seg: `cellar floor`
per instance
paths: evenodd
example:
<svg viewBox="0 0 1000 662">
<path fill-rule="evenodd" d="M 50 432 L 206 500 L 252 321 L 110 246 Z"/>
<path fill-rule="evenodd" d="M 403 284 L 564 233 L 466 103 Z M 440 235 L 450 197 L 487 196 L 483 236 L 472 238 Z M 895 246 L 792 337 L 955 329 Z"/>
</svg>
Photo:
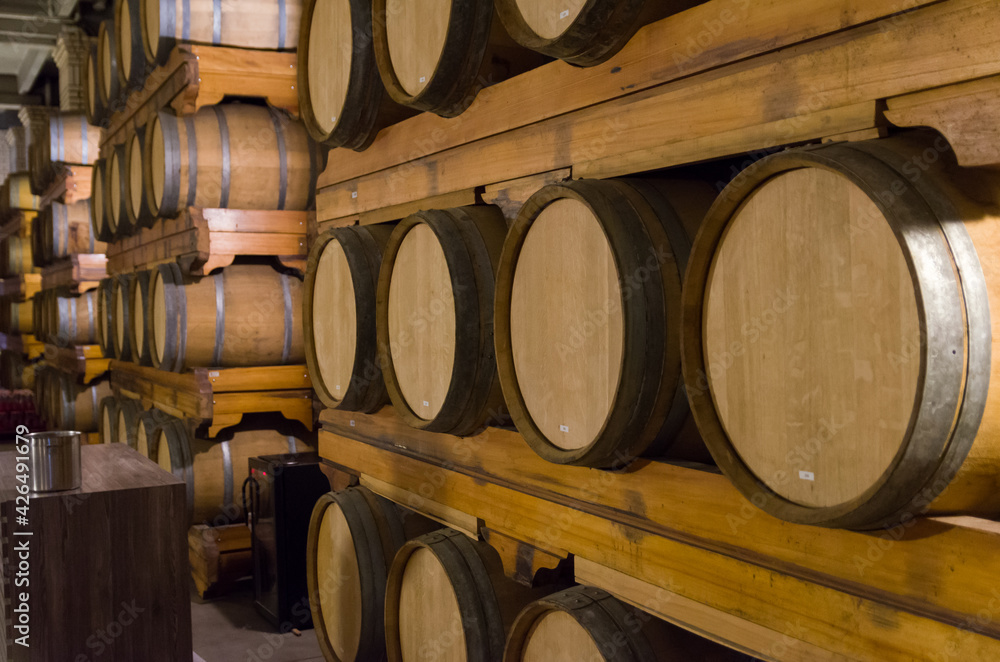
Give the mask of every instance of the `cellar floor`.
<svg viewBox="0 0 1000 662">
<path fill-rule="evenodd" d="M 202 601 L 192 589 L 192 610 L 194 662 L 324 662 L 313 629 L 303 630 L 300 637 L 292 633 L 282 635 L 254 609 L 252 585 L 245 581 L 245 586 L 223 597 L 209 601 Z"/>
</svg>

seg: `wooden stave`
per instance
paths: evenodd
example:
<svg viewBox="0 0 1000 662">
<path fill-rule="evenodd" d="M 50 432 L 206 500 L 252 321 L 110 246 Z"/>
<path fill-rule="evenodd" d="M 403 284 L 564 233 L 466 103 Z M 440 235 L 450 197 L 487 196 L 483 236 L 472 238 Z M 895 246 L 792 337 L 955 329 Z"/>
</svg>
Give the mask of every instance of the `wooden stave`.
<svg viewBox="0 0 1000 662">
<path fill-rule="evenodd" d="M 136 0 L 115 0 L 112 19 L 114 27 L 117 66 L 116 71 L 120 88 L 129 91 L 141 89 L 151 68 L 147 68 L 147 62 L 140 35 L 143 28 L 139 6 L 141 3 Z M 126 44 L 123 38 L 124 21 L 123 10 L 126 6 L 129 10 L 129 24 L 131 37 Z M 130 70 L 126 76 L 126 60 Z"/>
<path fill-rule="evenodd" d="M 235 431 L 228 435 L 224 434 L 213 440 L 194 439 L 199 445 L 192 447 L 192 437 L 184 421 L 177 419 L 159 425 L 154 443 L 150 447 L 150 458 L 162 463 L 164 457 L 161 445 L 166 442 L 170 465 L 169 471 L 186 485 L 188 519 L 191 525 L 207 522 L 217 526 L 220 518 L 227 524 L 242 520 L 243 511 L 238 502 L 239 491 L 244 479 L 250 473 L 246 463 L 226 459 L 241 455 L 234 450 L 222 451 L 223 489 L 223 500 L 221 504 L 205 503 L 205 492 L 198 489 L 194 472 L 194 459 L 220 445 L 228 445 L 242 435 L 251 442 L 249 435 L 259 432 L 281 434 L 270 430 Z M 309 444 L 293 435 L 281 435 L 285 439 L 271 443 L 273 451 L 265 454 L 281 454 L 295 452 L 308 452 L 312 449 Z"/>
<path fill-rule="evenodd" d="M 317 0 L 304 0 L 297 58 L 297 82 L 299 93 L 301 118 L 311 137 L 318 143 L 329 148 L 342 147 L 362 152 L 370 146 L 381 129 L 411 116 L 417 112 L 393 101 L 386 91 L 379 73 L 373 48 L 371 0 L 350 0 L 352 20 L 352 35 L 362 34 L 363 39 L 352 42 L 352 68 L 346 99 L 334 127 L 326 132 L 318 123 L 312 101 L 309 82 L 309 46 L 311 38 L 311 23 Z"/>
<path fill-rule="evenodd" d="M 655 330 L 650 331 L 650 318 L 666 330 L 669 302 L 664 293 L 669 278 L 680 284 L 682 273 L 660 268 L 661 280 L 649 279 L 641 290 L 643 297 L 630 297 L 622 305 L 625 331 L 623 364 L 615 404 L 597 440 L 574 452 L 553 445 L 535 424 L 520 391 L 510 343 L 510 306 L 517 259 L 533 220 L 551 202 L 563 198 L 575 199 L 590 208 L 604 229 L 618 264 L 618 273 L 636 273 L 641 266 L 636 255 L 641 247 L 659 244 L 670 248 L 673 255 L 684 254 L 686 246 L 680 242 L 686 229 L 689 242 L 695 219 L 685 221 L 656 184 L 637 180 L 581 180 L 546 186 L 526 202 L 508 233 L 498 273 L 495 317 L 498 370 L 508 408 L 517 428 L 534 451 L 549 462 L 596 467 L 619 467 L 643 455 L 677 455 L 685 459 L 708 460 L 688 412 L 680 366 L 679 338 L 675 347 L 667 347 Z M 662 380 L 649 380 L 647 367 L 664 363 L 667 350 L 675 354 L 674 386 L 663 388 Z M 703 206 L 707 210 L 707 193 L 696 192 L 697 199 L 686 212 L 687 217 L 698 217 Z M 664 230 L 668 223 L 674 227 L 673 231 Z"/>
<path fill-rule="evenodd" d="M 117 419 L 119 404 L 119 399 L 113 394 L 105 397 L 100 401 L 99 408 L 99 423 L 98 430 L 101 441 L 101 443 L 106 444 L 114 443 L 117 438 Z"/>
<path fill-rule="evenodd" d="M 561 34 L 554 38 L 543 38 L 530 27 L 521 14 L 516 0 L 496 0 L 497 13 L 511 37 L 523 46 L 577 66 L 588 67 L 602 64 L 619 52 L 630 40 L 641 27 L 687 8 L 697 3 L 687 0 L 665 3 L 658 0 L 606 0 L 586 3 L 576 20 Z"/>
<path fill-rule="evenodd" d="M 55 176 L 55 164 L 92 165 L 98 157 L 100 149 L 100 129 L 89 124 L 85 114 L 52 114 L 49 119 L 49 125 L 47 150 L 41 150 L 40 158 L 44 161 L 40 166 Z"/>
<path fill-rule="evenodd" d="M 462 616 L 467 660 L 499 661 L 502 657 L 507 634 L 519 610 L 535 599 L 551 591 L 545 588 L 530 589 L 516 584 L 504 576 L 503 567 L 498 553 L 486 543 L 472 540 L 465 534 L 448 527 L 410 540 L 404 544 L 396 554 L 387 580 L 385 626 L 387 653 L 390 662 L 402 662 L 398 609 L 407 560 L 419 549 L 430 550 L 445 569 L 453 585 Z"/>
<path fill-rule="evenodd" d="M 376 295 L 376 331 L 382 373 L 389 397 L 399 415 L 412 427 L 432 432 L 445 432 L 458 436 L 467 436 L 492 425 L 504 425 L 509 421 L 497 372 L 493 340 L 493 294 L 506 223 L 498 207 L 480 206 L 418 212 L 400 222 L 394 230 L 384 251 Z M 416 415 L 408 405 L 397 378 L 391 354 L 388 318 L 389 293 L 395 258 L 406 234 L 420 222 L 429 226 L 441 243 L 451 275 L 455 300 L 456 316 L 462 307 L 479 311 L 474 326 L 472 316 L 456 319 L 456 355 L 451 383 L 443 407 L 434 419 L 426 420 Z M 461 333 L 462 322 L 475 328 Z M 474 293 L 468 283 L 481 285 Z"/>
<path fill-rule="evenodd" d="M 916 178 L 905 175 L 908 164 L 903 155 L 916 146 L 918 154 L 932 138 L 920 132 L 911 132 L 903 137 L 800 148 L 767 157 L 745 171 L 722 194 L 710 212 L 694 249 L 683 301 L 683 344 L 684 372 L 693 411 L 706 442 L 718 465 L 738 490 L 771 515 L 787 521 L 830 528 L 869 530 L 895 526 L 923 513 L 935 512 L 934 502 L 963 468 L 964 459 L 973 447 L 986 404 L 982 374 L 975 389 L 971 379 L 965 382 L 959 424 L 942 434 L 924 434 L 918 449 L 909 436 L 880 480 L 859 497 L 838 506 L 815 508 L 789 501 L 756 478 L 729 443 L 709 392 L 702 337 L 691 329 L 701 328 L 703 313 L 700 303 L 704 298 L 708 272 L 732 211 L 764 180 L 791 169 L 817 167 L 842 175 L 868 195 L 892 224 L 900 218 L 934 225 L 940 219 L 959 218 L 958 202 L 945 193 L 945 182 L 933 181 L 940 172 Z M 962 278 L 956 297 L 967 318 L 977 317 L 981 328 L 983 321 L 974 304 L 980 301 L 988 312 L 987 289 L 974 245 L 971 256 L 957 252 L 954 234 L 933 248 L 953 251 L 947 261 Z M 933 386 L 949 380 L 946 373 L 932 378 L 927 363 L 927 317 L 940 308 L 941 298 L 927 302 L 918 282 L 927 278 L 917 272 L 905 241 L 899 240 L 917 290 L 921 330 L 921 384 L 917 391 L 918 406 Z M 936 409 L 958 411 L 957 394 L 938 391 L 932 399 Z M 946 428 L 943 419 L 927 415 L 922 426 L 911 419 L 909 429 Z M 964 326 L 968 345 L 989 343 L 990 331 L 976 333 Z M 935 142 L 936 162 L 948 160 L 955 166 L 950 146 Z M 881 199 L 883 189 L 894 192 L 888 204 Z M 904 182 L 909 187 L 897 195 L 895 182 Z M 902 465 L 917 474 L 915 479 L 897 468 Z M 949 352 L 939 351 L 930 355 L 947 358 Z M 964 434 L 959 440 L 953 439 L 959 426 Z M 903 234 L 898 227 L 892 226 L 898 239 Z M 948 223 L 951 229 L 963 223 Z M 969 298 L 970 290 L 980 296 Z"/>
<path fill-rule="evenodd" d="M 118 69 L 116 35 L 113 19 L 106 19 L 100 23 L 97 42 L 98 58 L 98 88 L 101 102 L 105 110 L 105 119 L 107 120 L 117 107 L 124 92 L 121 86 L 117 73 Z M 111 57 L 111 62 L 106 62 L 106 56 L 103 44 L 106 39 L 109 46 L 107 53 Z M 105 75 L 105 70 L 110 71 L 110 76 Z"/>
<path fill-rule="evenodd" d="M 164 33 L 170 26 L 174 26 L 172 31 L 176 34 L 176 24 L 185 24 L 184 17 L 176 17 L 176 4 L 165 0 L 152 0 L 159 3 L 160 18 L 159 22 L 160 30 L 154 51 L 150 36 L 145 27 L 147 23 L 148 1 L 139 1 L 139 18 L 140 28 L 138 33 L 133 33 L 133 37 L 138 39 L 146 61 L 151 67 L 165 64 L 174 48 L 182 43 L 203 43 L 207 45 L 226 46 L 259 50 L 294 50 L 298 43 L 299 33 L 295 28 L 294 10 L 299 7 L 301 0 L 278 0 L 276 4 L 278 9 L 284 11 L 287 28 L 283 46 L 273 49 L 257 44 L 224 42 L 220 40 L 215 42 L 184 39 Z M 224 29 L 222 22 L 226 12 L 222 12 L 219 21 L 219 33 Z M 171 21 L 163 21 L 164 11 L 173 16 Z"/>
<path fill-rule="evenodd" d="M 133 188 L 136 184 L 132 178 L 133 173 L 132 164 L 135 149 L 139 150 L 139 159 L 143 161 L 142 157 L 145 141 L 146 125 L 135 126 L 134 132 L 126 140 L 124 150 L 124 162 L 127 167 L 127 174 L 124 179 L 125 210 L 129 225 L 135 232 L 140 228 L 152 228 L 158 217 L 151 211 L 147 198 L 147 191 L 142 171 L 144 166 L 140 168 L 139 183 L 139 200 L 135 201 L 132 194 Z"/>
<path fill-rule="evenodd" d="M 371 226 L 352 226 L 331 229 L 319 237 L 311 250 L 303 285 L 303 320 L 306 365 L 313 378 L 313 387 L 320 400 L 328 407 L 346 410 L 374 413 L 390 402 L 385 385 L 378 353 L 376 324 L 376 295 L 383 253 L 392 230 L 388 227 L 375 225 Z M 355 283 L 361 285 L 356 290 L 356 311 L 366 311 L 364 316 L 358 314 L 357 350 L 351 383 L 343 398 L 338 399 L 323 381 L 314 342 L 313 319 L 313 300 L 317 267 L 325 249 L 332 240 L 340 241 L 354 273 L 357 266 Z M 353 375 L 364 375 L 367 365 L 377 374 L 372 378 L 361 377 L 356 382 Z M 369 273 L 366 279 L 363 272 L 366 267 Z"/>
<path fill-rule="evenodd" d="M 45 253 L 49 262 L 75 254 L 87 254 L 104 253 L 107 249 L 106 243 L 97 240 L 92 231 L 91 222 L 91 204 L 89 198 L 69 205 L 53 201 L 45 215 L 39 214 L 45 243 Z M 83 232 L 86 238 L 82 239 Z"/>
<path fill-rule="evenodd" d="M 149 341 L 152 332 L 149 311 L 149 291 L 152 274 L 150 270 L 135 272 L 129 283 L 128 297 L 130 302 L 130 317 L 128 329 L 129 345 L 132 349 L 131 360 L 139 365 L 152 366 L 151 352 Z M 142 325 L 143 331 L 142 343 L 138 341 L 137 325 Z M 136 301 L 140 296 L 143 305 L 137 309 Z"/>
<path fill-rule="evenodd" d="M 492 52 L 499 44 L 503 49 L 510 40 L 496 16 L 492 0 L 473 0 L 453 4 L 449 17 L 448 35 L 438 63 L 439 67 L 423 90 L 415 96 L 406 91 L 394 71 L 388 46 L 386 22 L 388 0 L 373 0 L 373 44 L 377 66 L 384 86 L 391 99 L 397 104 L 418 110 L 432 112 L 443 117 L 456 117 L 471 105 L 485 81 L 500 82 L 492 79 Z M 543 62 L 540 57 L 522 67 L 519 63 L 507 61 L 511 71 L 506 73 L 512 76 Z M 442 63 L 458 63 L 456 72 L 440 71 Z"/>
<path fill-rule="evenodd" d="M 135 422 L 134 431 L 136 442 L 136 451 L 155 462 L 156 458 L 155 452 L 151 454 L 150 450 L 154 450 L 156 435 L 160 426 L 181 420 L 156 408 L 152 408 L 141 413 Z M 143 439 L 147 445 L 143 449 Z"/>
<path fill-rule="evenodd" d="M 201 108 L 196 114 L 180 118 L 167 111 L 160 111 L 151 117 L 145 128 L 143 151 L 143 187 L 146 192 L 147 206 L 153 216 L 159 218 L 176 216 L 186 207 L 239 208 L 255 208 L 231 196 L 234 188 L 246 187 L 246 181 L 236 181 L 243 163 L 222 157 L 222 184 L 216 196 L 214 184 L 207 186 L 198 180 L 200 149 L 197 144 L 198 126 L 208 127 L 214 139 L 217 132 L 223 155 L 232 153 L 232 145 L 244 142 L 244 136 L 232 134 L 229 128 L 233 121 L 232 114 L 242 123 L 258 122 L 275 131 L 266 137 L 274 136 L 278 145 L 276 166 L 272 173 L 284 173 L 283 179 L 279 176 L 278 201 L 272 205 L 256 205 L 256 208 L 284 210 L 308 210 L 315 204 L 315 186 L 318 175 L 325 165 L 325 156 L 310 136 L 301 122 L 276 109 L 239 104 L 223 104 Z M 155 200 L 153 181 L 152 144 L 158 129 L 164 139 L 164 190 L 160 201 Z M 300 152 L 305 152 L 309 161 L 307 183 L 304 178 L 305 169 Z M 183 121 L 187 138 L 182 144 L 179 127 Z M 306 195 L 292 196 L 292 187 L 304 189 Z M 190 147 L 195 151 L 195 168 L 190 167 Z M 252 117 L 252 113 L 267 114 L 267 120 Z M 214 192 L 208 200 L 203 198 L 206 188 Z M 295 149 L 296 142 L 304 142 L 304 149 Z M 182 185 L 188 196 L 181 198 Z M 182 170 L 187 170 L 187 175 L 182 177 Z M 262 128 L 261 135 L 269 129 Z M 298 153 L 299 161 L 293 158 Z"/>
<path fill-rule="evenodd" d="M 76 384 L 69 376 L 57 377 L 56 400 L 57 404 L 53 416 L 57 426 L 65 430 L 73 430 L 84 433 L 97 432 L 100 414 L 99 405 L 101 399 L 111 394 L 110 382 L 103 380 L 78 388 Z"/>
<path fill-rule="evenodd" d="M 154 366 L 160 369 L 177 372 L 205 363 L 220 363 L 211 367 L 235 367 L 261 365 L 260 360 L 238 354 L 234 358 L 232 350 L 227 355 L 225 318 L 232 315 L 226 312 L 219 313 L 218 305 L 221 300 L 225 312 L 225 278 L 226 270 L 203 278 L 185 278 L 177 264 L 157 265 L 151 277 L 148 307 L 153 308 L 158 287 L 163 288 L 166 308 L 166 330 L 164 339 L 159 338 L 155 330 L 150 337 L 150 355 Z M 276 272 L 289 287 L 281 292 L 284 308 L 283 343 L 288 348 L 285 365 L 301 364 L 305 359 L 304 342 L 302 338 L 301 305 L 295 305 L 295 297 L 301 297 L 301 285 L 292 285 L 299 282 L 295 276 L 286 273 Z M 193 347 L 189 338 L 189 327 L 195 316 L 212 316 L 216 331 L 212 351 L 206 352 L 207 347 Z M 213 300 L 215 307 L 210 311 L 206 308 L 199 309 L 190 302 L 192 297 L 187 290 L 187 286 L 197 286 L 203 282 L 216 282 Z M 158 350 L 162 339 L 164 352 L 161 359 Z M 265 265 L 254 265 L 255 267 L 272 269 Z M 221 330 L 218 324 L 221 317 L 222 321 Z M 296 314 L 300 315 L 299 321 L 294 318 Z"/>
<path fill-rule="evenodd" d="M 359 564 L 363 603 L 359 607 L 363 618 L 362 637 L 355 660 L 386 660 L 384 629 L 385 607 L 385 584 L 395 554 L 407 539 L 402 520 L 396 506 L 360 486 L 325 494 L 315 504 L 310 521 L 307 545 L 306 578 L 312 616 L 321 650 L 326 658 L 334 662 L 353 662 L 337 657 L 325 626 L 325 619 L 320 601 L 320 585 L 317 566 L 318 538 L 323 519 L 329 506 L 337 505 L 347 520 L 356 543 L 355 549 Z M 363 623 L 368 623 L 367 634 Z"/>
</svg>

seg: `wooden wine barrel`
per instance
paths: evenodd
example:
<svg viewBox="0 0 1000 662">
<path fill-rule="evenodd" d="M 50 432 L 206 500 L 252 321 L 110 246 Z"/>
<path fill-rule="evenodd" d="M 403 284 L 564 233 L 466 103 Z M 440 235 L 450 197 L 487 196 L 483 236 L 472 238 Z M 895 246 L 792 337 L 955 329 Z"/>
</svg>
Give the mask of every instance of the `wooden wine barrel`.
<svg viewBox="0 0 1000 662">
<path fill-rule="evenodd" d="M 139 0 L 140 23 L 139 36 L 146 60 L 152 64 L 163 65 L 178 42 L 208 44 L 244 48 L 276 50 L 294 49 L 298 46 L 302 6 L 301 0 L 258 0 L 252 3 L 223 3 L 217 0 L 191 0 L 180 3 L 157 0 Z"/>
<path fill-rule="evenodd" d="M 152 118 L 146 128 L 143 175 L 149 209 L 157 217 L 173 217 L 187 206 L 274 210 L 306 210 L 312 205 L 320 157 L 317 146 L 310 138 L 302 123 L 272 108 L 239 104 L 204 107 L 194 115 L 180 118 L 163 110 Z"/>
<path fill-rule="evenodd" d="M 114 146 L 110 151 L 103 175 L 103 179 L 105 187 L 104 204 L 106 209 L 105 214 L 108 232 L 112 237 L 121 238 L 129 235 L 135 230 L 129 220 L 127 210 L 129 187 L 127 176 L 129 169 L 125 156 L 125 144 Z"/>
<path fill-rule="evenodd" d="M 763 159 L 737 177 L 715 203 L 693 249 L 684 296 L 684 376 L 697 422 L 718 465 L 740 490 L 771 515 L 794 522 L 845 528 L 882 528 L 925 513 L 1000 514 L 995 478 L 1000 462 L 1000 416 L 987 396 L 991 378 L 1000 377 L 1000 361 L 990 352 L 993 335 L 988 311 L 1000 309 L 1000 273 L 992 257 L 996 243 L 995 197 L 990 173 L 957 167 L 947 142 L 940 136 L 919 133 L 893 139 L 792 150 Z M 916 163 L 921 176 L 911 177 Z"/>
<path fill-rule="evenodd" d="M 115 352 L 111 319 L 114 301 L 112 294 L 114 279 L 110 277 L 101 280 L 97 290 L 97 298 L 96 302 L 97 312 L 96 334 L 98 343 L 104 356 L 110 358 L 118 358 Z"/>
<path fill-rule="evenodd" d="M 499 662 L 502 658 L 506 635 L 521 608 L 549 591 L 543 588 L 530 589 L 505 578 L 499 554 L 486 543 L 471 540 L 466 534 L 450 529 L 442 529 L 407 542 L 397 553 L 387 580 L 385 622 L 388 659 L 392 662 L 426 659 L 466 660 L 470 662 Z"/>
<path fill-rule="evenodd" d="M 178 418 L 154 408 L 141 413 L 136 420 L 134 430 L 135 448 L 142 456 L 147 457 L 156 461 L 155 447 L 158 431 L 161 426 L 181 422 Z"/>
<path fill-rule="evenodd" d="M 0 243 L 0 270 L 7 277 L 28 273 L 33 273 L 36 269 L 33 261 L 31 239 L 27 237 L 22 237 L 14 235 L 6 238 Z"/>
<path fill-rule="evenodd" d="M 380 272 L 376 304 L 378 349 L 387 390 L 396 410 L 412 427 L 464 436 L 480 430 L 487 425 L 501 425 L 508 421 L 496 369 L 493 339 L 493 304 L 494 280 L 506 229 L 505 218 L 496 206 L 483 206 L 419 212 L 403 220 L 395 228 L 386 246 Z"/>
<path fill-rule="evenodd" d="M 92 232 L 97 239 L 106 242 L 111 241 L 114 237 L 107 219 L 110 206 L 106 203 L 107 189 L 106 175 L 107 165 L 107 159 L 101 158 L 95 162 L 92 172 L 92 194 L 90 200 L 90 207 Z"/>
<path fill-rule="evenodd" d="M 98 53 L 98 87 L 100 98 L 108 116 L 113 113 L 113 109 L 117 107 L 123 92 L 118 75 L 117 46 L 113 19 L 107 19 L 100 24 L 97 43 Z"/>
<path fill-rule="evenodd" d="M 60 346 L 70 346 L 94 344 L 97 339 L 98 309 L 98 292 L 93 290 L 77 296 L 59 296 L 52 301 L 55 312 L 55 323 L 48 327 L 52 342 Z"/>
<path fill-rule="evenodd" d="M 132 327 L 131 316 L 131 309 L 132 299 L 130 295 L 131 284 L 135 277 L 132 273 L 112 276 L 111 295 L 110 300 L 112 304 L 109 320 L 109 327 L 111 334 L 114 354 L 119 361 L 131 361 L 133 357 L 129 331 Z"/>
<path fill-rule="evenodd" d="M 56 260 L 75 254 L 106 253 L 107 243 L 97 240 L 92 231 L 91 218 L 91 203 L 88 198 L 69 205 L 57 202 L 51 203 L 47 213 L 40 214 L 43 250 L 49 261 Z"/>
<path fill-rule="evenodd" d="M 137 126 L 135 131 L 125 144 L 125 157 L 123 163 L 127 165 L 122 175 L 126 178 L 125 192 L 126 201 L 125 209 L 130 228 L 152 227 L 157 217 L 150 211 L 146 198 L 143 177 L 143 148 L 146 126 Z"/>
<path fill-rule="evenodd" d="M 10 301 L 7 314 L 8 319 L 5 320 L 5 333 L 20 335 L 32 334 L 34 327 L 34 323 L 33 300 L 30 299 L 24 302 Z"/>
<path fill-rule="evenodd" d="M 86 116 L 82 114 L 54 115 L 50 117 L 48 139 L 48 162 L 42 165 L 50 170 L 56 163 L 82 165 L 92 165 L 99 155 L 100 147 L 100 128 L 88 124 Z"/>
<path fill-rule="evenodd" d="M 126 444 L 133 449 L 137 449 L 137 433 L 140 417 L 146 412 L 141 401 L 129 398 L 120 398 L 118 405 L 115 428 L 115 442 Z"/>
<path fill-rule="evenodd" d="M 240 488 L 249 474 L 248 459 L 255 456 L 312 451 L 312 447 L 296 437 L 273 430 L 238 430 L 211 441 L 190 437 L 184 424 L 178 421 L 159 425 L 154 446 L 150 448 L 150 455 L 166 470 L 171 472 L 186 484 L 189 520 L 192 525 L 221 518 L 231 522 L 240 520 L 243 513 L 239 495 Z"/>
<path fill-rule="evenodd" d="M 46 337 L 46 326 L 44 317 L 44 313 L 46 304 L 46 298 L 50 293 L 50 291 L 42 290 L 34 295 L 32 299 L 32 325 L 37 339 L 44 342 Z"/>
<path fill-rule="evenodd" d="M 16 352 L 8 350 L 2 350 L 0 353 L 0 388 L 11 390 L 15 390 L 23 388 L 32 388 L 25 379 L 26 373 L 28 366 L 24 356 L 20 352 Z"/>
<path fill-rule="evenodd" d="M 592 66 L 603 63 L 623 48 L 639 28 L 697 4 L 697 0 L 601 0 L 569 3 L 552 0 L 496 0 L 497 12 L 511 37 L 525 47 L 579 66 Z"/>
<path fill-rule="evenodd" d="M 507 237 L 497 281 L 495 326 L 498 365 L 503 389 L 515 425 L 535 452 L 551 462 L 597 467 L 618 467 L 641 455 L 697 460 L 709 460 L 690 415 L 680 371 L 679 321 L 681 281 L 694 231 L 711 202 L 715 190 L 698 182 L 641 180 L 580 180 L 547 186 L 527 200 Z"/>
<path fill-rule="evenodd" d="M 312 510 L 307 547 L 307 581 L 313 620 L 320 646 L 327 660 L 334 662 L 357 662 L 386 659 L 384 619 L 386 579 L 396 553 L 406 541 L 439 528 L 438 524 L 400 507 L 359 486 L 322 496 Z"/>
<path fill-rule="evenodd" d="M 99 406 L 99 428 L 98 430 L 101 443 L 108 444 L 117 442 L 117 430 L 119 403 L 119 399 L 113 395 L 109 395 L 101 400 Z"/>
<path fill-rule="evenodd" d="M 147 65 L 141 34 L 142 30 L 140 0 L 115 0 L 113 13 L 117 67 L 117 74 L 120 87 L 125 90 L 136 90 L 142 87 L 146 79 Z"/>
<path fill-rule="evenodd" d="M 351 411 L 375 412 L 389 402 L 378 357 L 376 330 L 376 293 L 383 252 L 392 229 L 384 225 L 338 227 L 320 236 L 312 248 L 304 284 L 304 335 L 306 360 L 316 393 L 326 406 Z"/>
<path fill-rule="evenodd" d="M 33 263 L 37 266 L 43 267 L 48 265 L 49 258 L 47 255 L 47 248 L 45 244 L 44 228 L 45 218 L 49 215 L 50 207 L 37 212 L 29 221 L 29 237 Z"/>
<path fill-rule="evenodd" d="M 100 419 L 99 403 L 104 398 L 111 394 L 110 383 L 106 380 L 97 382 L 88 386 L 79 386 L 67 376 L 54 377 L 55 400 L 50 419 L 57 429 L 70 430 L 87 433 L 97 432 Z"/>
<path fill-rule="evenodd" d="M 151 358 L 154 366 L 164 370 L 181 371 L 197 366 L 226 367 L 299 364 L 305 360 L 301 321 L 302 284 L 295 276 L 281 273 L 266 265 L 233 265 L 215 274 L 185 282 L 176 264 L 156 266 L 151 280 L 148 305 L 151 309 Z"/>
<path fill-rule="evenodd" d="M 5 185 L 9 193 L 5 197 L 5 202 L 10 210 L 36 210 L 40 208 L 40 198 L 32 193 L 31 178 L 28 174 L 22 173 L 8 174 Z"/>
<path fill-rule="evenodd" d="M 585 586 L 576 586 L 530 603 L 518 616 L 510 632 L 503 658 L 503 662 L 684 662 L 696 660 L 700 662 L 735 662 L 748 659 L 741 654 L 625 604 L 604 590 Z"/>
<path fill-rule="evenodd" d="M 398 104 L 448 117 L 457 116 L 469 106 L 481 89 L 543 64 L 545 60 L 540 54 L 522 48 L 507 35 L 500 20 L 496 19 L 493 0 L 443 0 L 430 4 L 423 0 L 373 0 L 373 42 L 378 69 L 387 92 Z"/>
<path fill-rule="evenodd" d="M 415 111 L 396 104 L 386 92 L 380 77 L 373 47 L 371 0 L 304 0 L 302 27 L 298 52 L 298 86 L 302 119 L 312 138 L 329 147 L 344 147 L 360 151 L 368 147 L 382 128 L 413 115 Z"/>
<path fill-rule="evenodd" d="M 136 363 L 148 366 L 152 365 L 149 342 L 152 334 L 150 324 L 149 289 L 152 275 L 152 271 L 139 271 L 134 274 L 129 284 L 128 296 L 130 301 L 129 312 L 129 325 L 126 331 L 129 337 L 129 345 L 131 349 L 131 360 Z"/>
<path fill-rule="evenodd" d="M 94 126 L 104 126 L 107 116 L 107 109 L 101 95 L 99 72 L 99 45 L 95 43 L 91 46 L 82 75 L 82 82 L 85 92 L 85 112 L 88 122 Z"/>
</svg>

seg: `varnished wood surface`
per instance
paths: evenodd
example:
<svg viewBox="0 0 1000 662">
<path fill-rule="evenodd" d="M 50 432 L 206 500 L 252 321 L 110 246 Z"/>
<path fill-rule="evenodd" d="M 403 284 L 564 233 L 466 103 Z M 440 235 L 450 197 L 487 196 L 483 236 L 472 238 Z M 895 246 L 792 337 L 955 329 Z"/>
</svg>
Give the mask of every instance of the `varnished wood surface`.
<svg viewBox="0 0 1000 662">
<path fill-rule="evenodd" d="M 340 660 L 348 661 L 356 659 L 362 636 L 362 589 L 356 542 L 341 508 L 335 504 L 327 509 L 320 528 L 316 553 L 316 563 L 320 602 L 325 626 L 333 651 Z"/>
<path fill-rule="evenodd" d="M 32 495 L 30 511 L 32 632 L 30 649 L 15 647 L 14 661 L 74 660 L 81 651 L 87 651 L 95 632 L 119 622 L 121 634 L 108 640 L 102 658 L 112 662 L 174 662 L 191 658 L 192 643 L 185 528 L 181 522 L 185 496 L 180 482 L 122 444 L 84 446 L 81 450 L 83 487 L 76 492 Z M 0 464 L 0 498 L 5 516 L 13 522 L 15 489 L 13 452 L 4 452 Z M 5 545 L 5 562 L 10 560 L 9 547 Z M 4 590 L 10 596 L 10 584 Z"/>
<path fill-rule="evenodd" d="M 335 238 L 327 246 L 320 259 L 316 272 L 312 306 L 313 316 L 312 323 L 314 351 L 321 378 L 333 396 L 342 400 L 350 385 L 354 370 L 357 348 L 358 314 L 353 276 L 344 249 Z M 369 301 L 370 305 L 374 308 L 374 301 Z"/>
<path fill-rule="evenodd" d="M 325 132 L 332 132 L 343 112 L 350 82 L 352 50 L 354 37 L 351 19 L 351 0 L 315 0 L 312 21 L 308 28 L 310 35 L 308 55 L 308 83 L 313 116 L 319 127 Z"/>
</svg>

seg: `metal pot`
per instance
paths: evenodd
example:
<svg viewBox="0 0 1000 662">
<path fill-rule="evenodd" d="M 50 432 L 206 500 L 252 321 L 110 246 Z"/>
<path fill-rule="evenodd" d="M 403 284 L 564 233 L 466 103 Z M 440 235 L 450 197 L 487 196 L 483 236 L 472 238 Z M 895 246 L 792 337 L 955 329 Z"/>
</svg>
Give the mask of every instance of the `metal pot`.
<svg viewBox="0 0 1000 662">
<path fill-rule="evenodd" d="M 51 492 L 78 489 L 81 485 L 81 445 L 82 433 L 69 431 L 56 431 L 34 433 L 26 435 L 29 446 L 30 488 L 32 492 Z"/>
</svg>

